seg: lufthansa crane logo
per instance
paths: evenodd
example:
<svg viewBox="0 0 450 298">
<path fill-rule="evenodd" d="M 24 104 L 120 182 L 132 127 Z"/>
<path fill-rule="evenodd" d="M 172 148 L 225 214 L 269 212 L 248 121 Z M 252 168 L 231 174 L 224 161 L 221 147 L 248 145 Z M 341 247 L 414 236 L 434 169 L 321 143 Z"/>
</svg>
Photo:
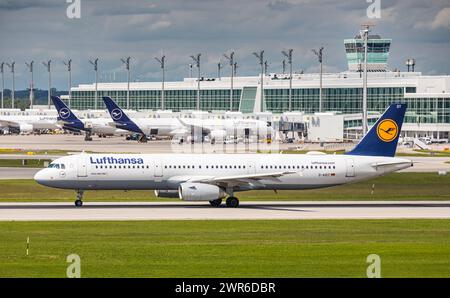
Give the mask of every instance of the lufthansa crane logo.
<svg viewBox="0 0 450 298">
<path fill-rule="evenodd" d="M 59 113 L 60 117 L 63 119 L 67 119 L 70 115 L 70 111 L 66 108 L 62 108 Z"/>
<path fill-rule="evenodd" d="M 113 109 L 115 110 L 112 110 L 111 115 L 114 120 L 118 120 L 122 117 L 122 113 L 121 110 L 117 109 Z"/>
<path fill-rule="evenodd" d="M 390 142 L 394 140 L 397 137 L 398 133 L 398 126 L 396 122 L 394 120 L 390 119 L 385 119 L 378 124 L 377 129 L 377 134 L 380 139 L 385 142 Z"/>
</svg>

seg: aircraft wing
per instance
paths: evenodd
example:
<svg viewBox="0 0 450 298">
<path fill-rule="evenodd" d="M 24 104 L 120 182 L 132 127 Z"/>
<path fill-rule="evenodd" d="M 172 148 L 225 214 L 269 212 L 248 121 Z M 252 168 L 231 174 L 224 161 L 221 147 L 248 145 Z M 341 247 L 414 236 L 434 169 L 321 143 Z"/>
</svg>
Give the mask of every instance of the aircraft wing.
<svg viewBox="0 0 450 298">
<path fill-rule="evenodd" d="M 0 118 L 0 126 L 3 126 L 8 127 L 6 126 L 13 127 L 19 127 L 20 125 L 20 123 L 18 122 L 6 120 L 1 120 Z"/>
<path fill-rule="evenodd" d="M 279 177 L 290 174 L 294 174 L 297 172 L 289 171 L 285 171 L 283 172 L 277 172 L 257 174 L 251 174 L 228 176 L 204 177 L 197 179 L 195 178 L 189 179 L 189 182 L 196 182 L 203 183 L 212 184 L 224 187 L 229 187 L 241 185 L 260 185 L 259 180 L 272 180 L 277 181 Z"/>
<path fill-rule="evenodd" d="M 194 124 L 190 124 L 185 122 L 179 118 L 178 119 L 178 120 L 184 127 L 189 128 L 189 132 L 193 127 L 195 131 L 196 130 L 199 130 L 206 133 L 206 134 L 210 134 L 211 133 L 211 129 L 209 129 L 209 128 Z"/>
</svg>

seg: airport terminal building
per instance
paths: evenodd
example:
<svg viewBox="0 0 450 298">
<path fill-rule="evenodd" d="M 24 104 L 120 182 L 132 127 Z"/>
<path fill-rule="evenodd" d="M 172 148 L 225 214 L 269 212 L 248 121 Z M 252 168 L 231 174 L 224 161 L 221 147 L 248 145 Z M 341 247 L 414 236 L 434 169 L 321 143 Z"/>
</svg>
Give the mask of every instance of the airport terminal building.
<svg viewBox="0 0 450 298">
<path fill-rule="evenodd" d="M 368 102 L 369 124 L 374 122 L 379 114 L 392 102 L 404 102 L 409 104 L 403 130 L 404 135 L 412 137 L 426 136 L 439 139 L 449 139 L 450 125 L 450 75 L 435 76 L 423 75 L 419 72 L 388 71 L 388 59 L 391 40 L 375 35 L 370 35 L 368 45 Z M 294 115 L 310 122 L 319 111 L 320 74 L 294 74 L 292 80 L 292 90 L 291 111 L 289 111 L 289 74 L 277 74 L 273 73 L 264 75 L 262 86 L 260 76 L 234 77 L 232 107 L 230 107 L 230 91 L 231 77 L 213 78 L 201 78 L 200 83 L 200 110 L 213 112 L 224 111 L 242 112 L 242 117 L 258 117 L 265 114 L 277 115 L 283 119 L 283 115 Z M 358 35 L 344 41 L 349 70 L 339 73 L 324 73 L 322 85 L 322 112 L 342 118 L 344 129 L 349 131 L 360 129 L 363 91 L 362 84 L 361 62 L 364 54 L 362 38 Z M 182 81 L 174 82 L 165 82 L 165 109 L 175 112 L 195 110 L 197 99 L 197 78 L 186 78 Z M 130 109 L 155 111 L 161 109 L 161 82 L 131 82 L 130 87 Z M 72 88 L 71 106 L 77 110 L 95 109 L 95 84 L 82 84 Z M 126 107 L 127 97 L 127 82 L 122 83 L 101 83 L 97 84 L 98 108 L 104 108 L 101 96 L 111 96 L 121 107 Z M 261 102 L 261 92 L 263 92 L 263 99 Z"/>
</svg>

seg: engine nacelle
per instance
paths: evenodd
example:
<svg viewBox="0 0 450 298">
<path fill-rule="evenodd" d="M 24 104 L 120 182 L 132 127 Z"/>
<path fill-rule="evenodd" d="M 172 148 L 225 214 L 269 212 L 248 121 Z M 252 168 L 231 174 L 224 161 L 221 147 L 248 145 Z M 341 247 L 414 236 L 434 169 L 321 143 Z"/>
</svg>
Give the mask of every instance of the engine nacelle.
<svg viewBox="0 0 450 298">
<path fill-rule="evenodd" d="M 224 130 L 213 130 L 212 132 L 211 130 L 210 137 L 211 139 L 220 140 L 222 140 L 226 138 L 227 134 L 228 133 Z"/>
<path fill-rule="evenodd" d="M 223 198 L 226 196 L 226 192 L 218 186 L 208 184 L 200 183 L 191 183 L 188 182 L 180 184 L 178 191 L 180 200 L 191 201 L 210 201 Z"/>
<path fill-rule="evenodd" d="M 156 197 L 167 198 L 179 198 L 179 195 L 178 190 L 155 190 L 155 193 Z"/>
<path fill-rule="evenodd" d="M 33 125 L 29 124 L 20 124 L 20 128 L 19 126 L 20 132 L 22 134 L 27 134 L 32 133 L 33 129 Z"/>
</svg>

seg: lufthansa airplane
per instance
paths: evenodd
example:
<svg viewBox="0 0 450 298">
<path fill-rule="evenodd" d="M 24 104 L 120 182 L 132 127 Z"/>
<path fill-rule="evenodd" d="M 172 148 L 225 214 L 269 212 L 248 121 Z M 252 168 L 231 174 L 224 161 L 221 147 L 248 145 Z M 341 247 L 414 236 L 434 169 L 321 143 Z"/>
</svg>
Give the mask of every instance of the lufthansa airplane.
<svg viewBox="0 0 450 298">
<path fill-rule="evenodd" d="M 113 119 L 116 127 L 131 131 L 142 135 L 143 136 L 158 135 L 174 137 L 175 136 L 183 137 L 191 135 L 192 131 L 201 133 L 202 136 L 209 135 L 211 140 L 224 140 L 227 136 L 242 137 L 249 137 L 253 134 L 259 138 L 269 135 L 273 135 L 273 130 L 265 121 L 250 119 L 234 120 L 236 119 L 196 119 L 194 118 L 181 120 L 176 118 L 150 118 L 130 119 L 124 112 L 110 97 L 106 96 L 103 99 L 112 119 Z"/>
<path fill-rule="evenodd" d="M 122 135 L 127 133 L 127 131 L 115 128 L 109 125 L 111 119 L 103 118 L 79 119 L 71 110 L 60 98 L 56 96 L 52 96 L 51 98 L 56 109 L 57 109 L 58 115 L 57 119 L 59 124 L 65 129 L 73 131 L 84 131 L 88 134 L 87 137 L 88 139 L 90 134 L 107 135 Z"/>
<path fill-rule="evenodd" d="M 81 206 L 83 193 L 87 190 L 155 190 L 157 197 L 177 197 L 186 201 L 209 201 L 212 206 L 219 206 L 225 197 L 227 207 L 238 207 L 239 201 L 234 194 L 241 191 L 252 190 L 298 190 L 328 187 L 361 181 L 410 167 L 412 162 L 406 159 L 394 157 L 406 108 L 406 104 L 392 104 L 352 151 L 342 155 L 312 154 L 299 155 L 295 154 L 88 154 L 84 153 L 77 155 L 63 157 L 55 160 L 45 169 L 39 171 L 34 178 L 40 184 L 51 187 L 76 190 L 77 194 L 76 206 Z"/>
</svg>

